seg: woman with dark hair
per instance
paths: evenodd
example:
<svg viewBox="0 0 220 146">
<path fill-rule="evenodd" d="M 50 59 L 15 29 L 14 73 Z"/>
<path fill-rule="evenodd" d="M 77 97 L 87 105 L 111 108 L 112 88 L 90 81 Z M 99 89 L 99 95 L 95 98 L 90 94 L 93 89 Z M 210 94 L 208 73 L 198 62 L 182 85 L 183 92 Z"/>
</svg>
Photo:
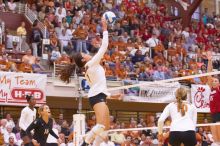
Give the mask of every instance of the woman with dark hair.
<svg viewBox="0 0 220 146">
<path fill-rule="evenodd" d="M 47 136 L 48 138 L 49 133 L 59 141 L 60 141 L 58 136 L 56 135 L 52 129 L 53 125 L 53 121 L 50 117 L 51 114 L 50 111 L 49 107 L 46 105 L 41 105 L 38 110 L 39 118 L 38 118 L 34 121 L 31 124 L 26 130 L 27 135 L 29 135 L 29 137 L 32 137 L 32 142 L 29 144 L 26 145 L 29 146 L 33 146 L 31 145 L 38 146 L 46 146 Z M 34 135 L 32 136 L 31 131 L 34 130 Z"/>
<path fill-rule="evenodd" d="M 107 23 L 106 23 L 105 19 L 102 19 L 103 38 L 101 46 L 98 52 L 93 57 L 87 54 L 81 53 L 76 53 L 73 57 L 75 64 L 80 68 L 86 67 L 85 68 L 86 72 L 85 73 L 85 77 L 88 82 L 90 86 L 89 92 L 88 93 L 89 101 L 91 106 L 95 112 L 96 120 L 96 125 L 87 133 L 85 137 L 85 141 L 83 145 L 89 144 L 93 142 L 95 138 L 99 137 L 98 135 L 106 130 L 108 130 L 110 126 L 110 120 L 109 111 L 108 107 L 106 103 L 106 98 L 110 96 L 109 92 L 107 90 L 105 71 L 103 67 L 99 64 L 104 55 L 108 47 L 109 40 L 108 39 Z M 66 68 L 61 72 L 61 77 L 60 75 L 61 80 L 65 81 L 66 82 L 70 82 L 70 77 L 73 72 L 75 66 L 71 65 L 70 66 Z"/>
<path fill-rule="evenodd" d="M 197 119 L 197 114 L 196 107 L 186 101 L 187 97 L 187 93 L 186 89 L 182 88 L 178 88 L 176 92 L 176 97 L 177 101 L 171 103 L 166 106 L 158 121 L 158 138 L 160 142 L 163 142 L 163 128 L 164 122 L 170 115 L 172 123 L 171 121 L 169 140 L 169 144 L 172 146 L 180 146 L 182 142 L 185 146 L 194 146 L 197 144 L 196 137 L 196 132 L 195 134 Z"/>
<path fill-rule="evenodd" d="M 210 99 L 210 110 L 213 122 L 216 123 L 220 123 L 220 83 L 218 78 L 210 76 L 208 76 L 208 82 L 207 82 L 211 90 Z M 211 126 L 211 130 L 213 137 L 214 141 L 218 146 L 220 143 L 220 125 L 215 125 L 217 126 Z M 212 52 L 208 52 L 207 55 L 208 62 L 208 66 L 207 68 L 208 72 L 211 72 L 213 70 L 212 57 Z"/>
</svg>

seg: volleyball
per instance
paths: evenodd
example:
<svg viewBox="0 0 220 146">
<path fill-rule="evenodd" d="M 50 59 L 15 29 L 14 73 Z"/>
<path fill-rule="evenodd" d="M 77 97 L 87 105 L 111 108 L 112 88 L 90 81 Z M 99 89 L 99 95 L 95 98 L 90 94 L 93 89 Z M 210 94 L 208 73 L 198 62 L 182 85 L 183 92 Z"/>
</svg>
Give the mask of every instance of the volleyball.
<svg viewBox="0 0 220 146">
<path fill-rule="evenodd" d="M 114 24 L 114 23 L 116 20 L 116 16 L 113 12 L 109 11 L 108 11 L 103 14 L 103 18 L 106 19 L 107 23 L 110 24 Z"/>
</svg>

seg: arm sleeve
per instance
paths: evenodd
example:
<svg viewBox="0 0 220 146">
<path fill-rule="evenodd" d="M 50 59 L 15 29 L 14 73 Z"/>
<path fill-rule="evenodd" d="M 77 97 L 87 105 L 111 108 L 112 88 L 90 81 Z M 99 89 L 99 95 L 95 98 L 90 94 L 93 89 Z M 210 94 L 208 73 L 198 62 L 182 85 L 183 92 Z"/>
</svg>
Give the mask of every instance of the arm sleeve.
<svg viewBox="0 0 220 146">
<path fill-rule="evenodd" d="M 27 121 L 25 121 L 26 117 L 26 113 L 25 110 L 22 110 L 19 122 L 19 127 L 23 130 L 25 131 L 27 128 L 24 123 Z"/>
<path fill-rule="evenodd" d="M 59 138 L 51 128 L 49 131 L 49 132 L 51 135 L 57 139 L 59 139 Z"/>
<path fill-rule="evenodd" d="M 37 128 L 38 120 L 37 122 L 37 118 L 36 120 L 32 122 L 26 130 L 27 135 L 30 137 L 32 137 L 31 132 L 32 130 Z"/>
<path fill-rule="evenodd" d="M 106 51 L 108 47 L 108 42 L 109 44 L 108 40 L 109 42 L 108 37 L 108 31 L 104 31 L 103 34 L 102 44 L 97 54 L 88 62 L 88 66 L 90 66 L 94 64 L 99 64 Z"/>
<path fill-rule="evenodd" d="M 167 106 L 166 106 L 158 121 L 158 132 L 160 135 L 161 133 L 162 135 L 164 122 L 166 119 L 170 114 L 169 109 L 169 105 Z"/>
</svg>

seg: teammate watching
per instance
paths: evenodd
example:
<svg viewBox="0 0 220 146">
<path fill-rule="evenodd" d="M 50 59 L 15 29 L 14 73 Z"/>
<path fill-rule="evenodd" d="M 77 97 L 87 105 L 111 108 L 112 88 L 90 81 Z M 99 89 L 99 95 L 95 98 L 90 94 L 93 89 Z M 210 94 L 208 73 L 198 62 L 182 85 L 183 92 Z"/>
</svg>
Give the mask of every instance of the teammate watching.
<svg viewBox="0 0 220 146">
<path fill-rule="evenodd" d="M 194 146 L 197 144 L 196 137 L 196 132 L 195 134 L 197 119 L 197 114 L 196 107 L 186 101 L 187 97 L 187 91 L 183 88 L 179 88 L 176 92 L 176 97 L 177 101 L 171 103 L 166 106 L 158 121 L 158 138 L 160 142 L 163 142 L 163 127 L 165 119 L 170 116 L 172 121 L 171 123 L 169 139 L 169 144 L 172 146 L 180 146 L 182 142 L 185 146 Z"/>
<path fill-rule="evenodd" d="M 30 140 L 25 131 L 26 131 L 27 127 L 36 119 L 36 109 L 34 108 L 36 103 L 36 101 L 32 95 L 26 95 L 26 98 L 29 105 L 22 109 L 20 118 L 19 122 L 19 126 L 21 129 L 20 135 L 22 139 L 25 146 L 28 146 L 28 143 L 30 143 Z"/>
</svg>

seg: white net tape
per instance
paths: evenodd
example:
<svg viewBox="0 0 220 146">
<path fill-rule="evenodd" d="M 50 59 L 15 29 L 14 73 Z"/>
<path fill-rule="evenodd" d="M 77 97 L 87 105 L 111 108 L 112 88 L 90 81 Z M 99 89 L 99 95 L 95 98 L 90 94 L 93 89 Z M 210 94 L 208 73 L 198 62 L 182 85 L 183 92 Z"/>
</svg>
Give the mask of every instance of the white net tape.
<svg viewBox="0 0 220 146">
<path fill-rule="evenodd" d="M 172 82 L 183 80 L 189 79 L 202 77 L 216 75 L 220 74 L 220 71 L 214 71 L 216 72 L 212 72 L 200 74 L 187 76 L 174 78 L 170 79 L 156 81 L 150 82 L 146 82 L 138 84 L 129 85 L 117 87 L 107 89 L 109 90 L 107 91 L 112 91 L 126 89 L 131 88 L 144 86 L 153 84 L 158 83 L 156 84 L 160 83 L 159 84 L 163 83 Z"/>
<path fill-rule="evenodd" d="M 110 132 L 125 131 L 134 131 L 149 130 L 156 130 L 159 128 L 157 127 L 144 127 L 140 128 L 134 128 L 120 129 L 112 129 L 107 132 Z M 197 124 L 196 127 L 200 127 L 215 126 L 220 125 L 220 123 L 208 123 L 206 124 Z M 164 129 L 171 128 L 169 126 L 165 126 L 163 127 Z"/>
</svg>

